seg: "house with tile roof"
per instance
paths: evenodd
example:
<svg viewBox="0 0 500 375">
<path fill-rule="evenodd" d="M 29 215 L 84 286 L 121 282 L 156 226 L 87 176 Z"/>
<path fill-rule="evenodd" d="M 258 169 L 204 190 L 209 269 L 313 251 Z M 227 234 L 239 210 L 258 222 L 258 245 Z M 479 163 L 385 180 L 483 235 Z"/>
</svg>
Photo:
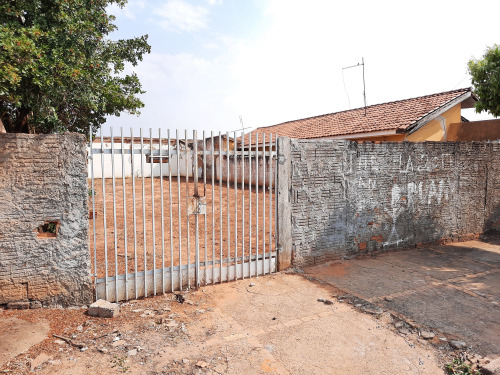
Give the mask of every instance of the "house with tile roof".
<svg viewBox="0 0 500 375">
<path fill-rule="evenodd" d="M 369 106 L 365 108 L 359 108 L 286 122 L 276 125 L 258 128 L 251 132 L 252 144 L 255 144 L 256 134 L 261 140 L 263 134 L 273 134 L 299 139 L 340 139 L 358 141 L 411 141 L 415 142 L 426 141 L 446 141 L 450 125 L 462 122 L 461 109 L 472 108 L 478 100 L 470 88 L 456 90 Z M 249 144 L 250 135 L 245 137 L 245 145 Z"/>
</svg>

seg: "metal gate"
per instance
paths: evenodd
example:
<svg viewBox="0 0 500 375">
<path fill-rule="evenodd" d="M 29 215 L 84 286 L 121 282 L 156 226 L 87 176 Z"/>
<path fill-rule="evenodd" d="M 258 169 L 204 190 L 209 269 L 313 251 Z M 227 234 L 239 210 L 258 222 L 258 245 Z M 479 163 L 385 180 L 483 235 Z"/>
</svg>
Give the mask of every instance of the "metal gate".
<svg viewBox="0 0 500 375">
<path fill-rule="evenodd" d="M 130 128 L 130 137 L 125 137 L 121 127 L 119 137 L 114 137 L 112 127 L 110 137 L 98 136 L 89 144 L 89 217 L 91 252 L 96 298 L 111 301 L 125 300 L 267 274 L 276 271 L 277 243 L 275 232 L 277 225 L 277 196 L 274 191 L 277 184 L 276 151 L 277 137 L 272 134 L 253 135 L 222 134 L 198 137 L 197 130 L 189 139 L 187 130 L 181 139 L 178 129 L 172 138 L 169 129 L 165 137 L 159 129 L 156 137 L 149 128 L 149 138 L 144 138 L 142 128 L 137 139 Z"/>
</svg>

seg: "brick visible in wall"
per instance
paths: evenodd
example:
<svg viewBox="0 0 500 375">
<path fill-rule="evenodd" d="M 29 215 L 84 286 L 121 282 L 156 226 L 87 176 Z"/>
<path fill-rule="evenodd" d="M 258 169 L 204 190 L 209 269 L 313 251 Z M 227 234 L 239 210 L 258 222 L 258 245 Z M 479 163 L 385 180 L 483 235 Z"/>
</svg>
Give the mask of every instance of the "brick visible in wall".
<svg viewBox="0 0 500 375">
<path fill-rule="evenodd" d="M 45 306 L 58 305 L 66 306 L 88 304 L 92 302 L 92 287 L 90 273 L 90 255 L 88 247 L 87 192 L 87 172 L 85 138 L 77 134 L 54 135 L 0 134 L 0 200 L 2 206 L 0 210 L 0 305 L 15 302 L 33 302 L 33 307 L 41 304 Z M 58 223 L 56 237 L 42 234 L 39 228 L 50 222 Z"/>
</svg>

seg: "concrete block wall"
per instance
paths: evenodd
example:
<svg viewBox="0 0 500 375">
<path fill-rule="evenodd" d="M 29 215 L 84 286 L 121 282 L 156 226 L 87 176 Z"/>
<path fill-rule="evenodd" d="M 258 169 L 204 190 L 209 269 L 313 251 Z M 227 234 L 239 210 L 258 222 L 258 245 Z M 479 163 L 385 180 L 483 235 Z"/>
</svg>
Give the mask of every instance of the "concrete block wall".
<svg viewBox="0 0 500 375">
<path fill-rule="evenodd" d="M 413 247 L 435 242 L 457 241 L 475 238 L 484 233 L 496 232 L 500 227 L 500 150 L 499 144 L 454 142 L 405 143 L 358 143 L 347 141 L 291 140 L 291 170 L 292 248 L 294 265 L 305 266 L 340 258 L 401 247 Z"/>
<path fill-rule="evenodd" d="M 85 137 L 77 134 L 53 135 L 0 134 L 0 305 L 16 302 L 31 303 L 32 306 L 66 306 L 88 304 L 92 302 L 92 286 L 90 274 L 90 254 L 88 246 L 87 167 Z M 49 222 L 59 222 L 56 237 L 49 237 L 39 233 L 38 228 Z"/>
</svg>

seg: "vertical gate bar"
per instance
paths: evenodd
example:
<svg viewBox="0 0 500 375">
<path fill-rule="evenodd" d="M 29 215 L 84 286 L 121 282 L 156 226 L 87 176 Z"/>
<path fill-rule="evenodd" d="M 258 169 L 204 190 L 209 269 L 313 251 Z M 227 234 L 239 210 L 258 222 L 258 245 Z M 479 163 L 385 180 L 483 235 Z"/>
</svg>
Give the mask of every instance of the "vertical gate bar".
<svg viewBox="0 0 500 375">
<path fill-rule="evenodd" d="M 150 162 L 151 166 L 150 170 L 151 176 L 151 199 L 152 221 L 152 236 L 153 244 L 152 242 L 153 248 L 153 295 L 156 295 L 156 245 L 155 240 L 156 242 L 155 235 L 155 218 L 154 187 L 154 169 L 153 146 L 153 137 L 152 128 L 149 129 L 150 137 Z"/>
<path fill-rule="evenodd" d="M 249 139 L 249 277 L 253 276 L 251 273 L 252 263 L 252 154 L 251 156 L 252 150 L 252 134 L 251 131 L 248 135 Z"/>
<path fill-rule="evenodd" d="M 164 203 L 163 180 L 163 157 L 161 128 L 158 129 L 159 139 L 159 149 L 160 155 L 159 159 L 160 169 L 160 186 L 161 220 L 161 238 L 162 260 L 162 264 L 161 268 L 162 272 L 162 293 L 165 294 L 165 262 L 164 229 L 165 228 L 164 221 Z"/>
<path fill-rule="evenodd" d="M 133 220 L 134 242 L 134 282 L 135 298 L 138 299 L 138 291 L 137 287 L 138 282 L 137 277 L 137 233 L 136 210 L 136 195 L 135 182 L 134 159 L 134 142 L 133 129 L 131 126 L 130 130 L 131 134 L 131 165 L 132 183 L 133 215 Z"/>
<path fill-rule="evenodd" d="M 273 135 L 271 132 L 270 136 L 269 149 L 269 242 L 269 254 L 270 252 L 269 259 L 269 273 L 272 273 L 271 265 L 272 255 L 271 257 L 273 244 L 272 237 L 272 213 L 273 201 L 272 197 L 273 193 L 273 178 L 272 171 L 273 173 L 272 162 L 272 145 Z"/>
<path fill-rule="evenodd" d="M 143 132 L 141 127 L 140 132 L 141 156 L 141 165 L 142 187 L 142 201 L 143 223 L 143 241 L 144 263 L 144 291 L 145 293 L 144 297 L 147 297 L 147 258 L 146 235 L 146 214 L 145 197 L 144 162 L 144 151 Z"/>
<path fill-rule="evenodd" d="M 226 281 L 229 281 L 230 257 L 230 244 L 231 240 L 230 233 L 230 186 L 229 177 L 230 173 L 229 156 L 229 148 L 230 150 L 229 141 L 229 132 L 227 132 L 226 136 L 227 150 L 226 154 L 227 166 L 227 176 L 226 180 L 227 194 L 227 249 L 228 253 L 227 260 L 227 276 Z"/>
<path fill-rule="evenodd" d="M 177 168 L 177 188 L 178 198 L 177 196 L 178 202 L 178 233 L 179 255 L 179 290 L 182 290 L 182 252 L 181 229 L 181 201 L 180 178 L 180 157 L 181 155 L 180 150 L 179 135 L 179 131 L 180 130 L 176 129 L 176 134 Z"/>
<path fill-rule="evenodd" d="M 244 132 L 243 130 L 241 134 L 242 144 L 242 154 L 241 158 L 242 162 L 242 180 L 241 178 L 242 184 L 242 237 L 241 241 L 242 245 L 242 279 L 244 279 L 245 252 L 245 183 L 244 181 L 245 175 L 244 171 L 245 161 Z"/>
<path fill-rule="evenodd" d="M 206 207 L 205 205 L 204 225 L 204 262 L 205 260 L 204 273 L 205 285 L 207 285 L 207 233 L 206 235 L 207 229 L 207 221 Z M 206 169 L 206 145 L 205 132 L 204 130 L 202 136 L 203 142 L 203 171 L 204 185 L 203 189 L 205 200 L 205 204 L 206 204 Z"/>
<path fill-rule="evenodd" d="M 263 217 L 262 237 L 263 243 L 263 273 L 265 276 L 265 270 L 266 248 L 266 194 L 266 135 L 264 132 L 263 137 L 263 207 L 262 211 Z"/>
<path fill-rule="evenodd" d="M 92 210 L 93 232 L 94 259 L 94 285 L 96 293 L 96 301 L 97 299 L 97 251 L 96 228 L 95 196 L 94 177 L 94 165 L 93 142 L 93 138 L 92 125 L 89 125 L 89 138 L 90 158 L 91 178 L 92 200 Z M 102 159 L 102 153 L 101 156 Z"/>
<path fill-rule="evenodd" d="M 274 186 L 275 204 L 275 225 L 274 229 L 275 243 L 275 252 L 278 253 L 278 198 L 278 189 L 277 191 L 278 183 L 278 160 L 277 145 L 278 135 L 276 132 L 275 137 L 275 142 L 274 146 L 275 150 L 275 182 Z M 276 258 L 277 260 L 278 255 L 277 253 Z"/>
<path fill-rule="evenodd" d="M 101 177 L 102 183 L 103 215 L 104 237 L 104 246 L 105 268 L 105 299 L 108 300 L 108 266 L 107 243 L 107 228 L 106 211 L 105 178 L 104 170 L 105 166 L 104 159 L 104 148 L 103 133 L 102 126 L 100 131 L 101 139 Z"/>
<path fill-rule="evenodd" d="M 171 177 L 172 173 L 171 168 L 172 157 L 171 150 L 171 142 L 170 129 L 167 129 L 168 145 L 168 157 L 169 179 L 169 218 L 170 240 L 170 249 L 171 265 L 170 269 L 171 283 L 171 292 L 174 292 L 174 262 L 173 241 L 173 228 L 172 217 L 173 219 L 172 210 L 172 181 Z M 179 240 L 180 242 L 180 237 Z"/>
<path fill-rule="evenodd" d="M 211 142 L 211 170 L 212 196 L 211 194 L 212 202 L 212 284 L 215 284 L 215 276 L 214 272 L 215 268 L 215 220 L 214 216 L 215 214 L 214 203 L 215 199 L 214 194 L 215 193 L 214 188 L 214 171 L 215 173 L 214 166 L 215 161 L 214 148 L 214 138 L 213 131 L 211 131 L 211 138 L 210 136 Z"/>
<path fill-rule="evenodd" d="M 198 149 L 197 130 L 193 130 L 193 164 L 192 171 L 193 169 L 194 187 L 194 196 L 196 200 L 195 223 L 195 288 L 198 289 L 199 285 L 199 202 L 198 179 Z"/>
<path fill-rule="evenodd" d="M 256 186 L 255 184 L 256 192 L 256 275 L 258 278 L 259 272 L 259 184 L 260 180 L 259 173 L 259 156 L 258 152 L 259 146 L 259 135 L 260 134 L 256 133 Z"/>
<path fill-rule="evenodd" d="M 219 217 L 220 225 L 219 229 L 220 235 L 220 278 L 219 282 L 222 283 L 222 279 L 223 257 L 223 231 L 222 227 L 223 219 L 223 215 L 222 184 L 223 186 L 222 179 L 222 151 L 223 147 L 222 140 L 221 131 L 219 131 L 219 141 L 218 145 L 219 151 L 218 155 L 219 165 Z"/>
<path fill-rule="evenodd" d="M 121 148 L 122 154 L 121 152 L 122 159 L 121 157 L 122 165 L 122 175 L 123 197 L 123 204 L 124 226 L 124 243 L 125 265 L 125 300 L 128 300 L 128 251 L 127 230 L 127 226 L 126 203 L 126 194 L 125 171 L 125 159 L 124 144 L 124 140 L 123 127 L 120 127 L 121 137 Z"/>
<path fill-rule="evenodd" d="M 238 246 L 238 212 L 237 214 L 238 209 L 237 194 L 238 189 L 237 182 L 238 182 L 237 175 L 238 160 L 237 155 L 237 135 L 236 130 L 233 135 L 234 137 L 234 190 L 235 202 L 234 206 L 235 210 L 235 218 L 234 220 L 235 226 L 235 274 L 234 278 L 237 280 Z"/>
<path fill-rule="evenodd" d="M 111 155 L 112 177 L 113 203 L 113 210 L 114 230 L 115 264 L 115 292 L 116 302 L 119 302 L 118 295 L 118 260 L 117 245 L 118 247 L 117 240 L 117 226 L 116 203 L 116 189 L 115 176 L 114 153 L 114 144 L 113 127 L 110 127 L 111 143 Z"/>
<path fill-rule="evenodd" d="M 185 180 L 186 184 L 186 210 L 188 209 L 189 201 L 189 165 L 188 142 L 188 132 L 189 131 L 185 130 L 185 143 L 186 165 L 186 176 Z M 188 284 L 187 288 L 190 289 L 190 233 L 189 212 L 187 211 L 187 249 L 187 284 Z"/>
</svg>

